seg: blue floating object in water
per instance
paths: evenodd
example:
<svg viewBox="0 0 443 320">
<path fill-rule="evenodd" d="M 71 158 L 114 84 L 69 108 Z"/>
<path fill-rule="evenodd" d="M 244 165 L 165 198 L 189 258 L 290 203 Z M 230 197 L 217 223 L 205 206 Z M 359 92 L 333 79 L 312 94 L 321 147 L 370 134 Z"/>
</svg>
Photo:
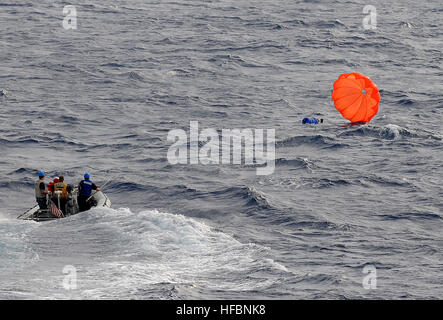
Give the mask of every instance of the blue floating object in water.
<svg viewBox="0 0 443 320">
<path fill-rule="evenodd" d="M 302 124 L 316 124 L 323 123 L 323 119 L 311 118 L 307 117 L 302 120 Z"/>
</svg>

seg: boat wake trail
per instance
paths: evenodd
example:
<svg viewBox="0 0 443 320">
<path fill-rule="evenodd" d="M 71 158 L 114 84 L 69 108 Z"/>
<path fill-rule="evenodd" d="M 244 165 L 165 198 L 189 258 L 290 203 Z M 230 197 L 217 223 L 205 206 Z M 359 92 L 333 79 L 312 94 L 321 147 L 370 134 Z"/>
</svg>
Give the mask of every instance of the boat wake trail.
<svg viewBox="0 0 443 320">
<path fill-rule="evenodd" d="M 280 274 L 289 272 L 284 266 L 272 260 L 270 249 L 254 244 L 243 244 L 227 234 L 213 229 L 204 223 L 188 217 L 152 210 L 135 213 L 128 209 L 95 208 L 88 212 L 57 221 L 46 222 L 28 232 L 27 240 L 33 239 L 32 243 L 27 243 L 36 259 L 32 266 L 28 265 L 27 280 L 41 283 L 31 287 L 38 288 L 38 296 L 44 298 L 77 298 L 102 299 L 122 297 L 129 298 L 186 298 L 214 292 L 214 299 L 218 290 L 229 291 L 241 297 L 254 290 L 265 291 L 273 285 Z M 77 283 L 77 290 L 65 290 L 63 286 L 64 270 L 68 264 L 76 269 Z M 23 296 L 26 288 L 17 291 Z M 25 285 L 26 281 L 20 281 Z"/>
</svg>

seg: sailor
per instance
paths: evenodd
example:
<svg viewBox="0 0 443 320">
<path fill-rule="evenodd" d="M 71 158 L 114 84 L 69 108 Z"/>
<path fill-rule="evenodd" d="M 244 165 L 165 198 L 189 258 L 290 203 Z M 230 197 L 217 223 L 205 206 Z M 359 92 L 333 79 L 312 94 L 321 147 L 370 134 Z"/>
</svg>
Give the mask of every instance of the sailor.
<svg viewBox="0 0 443 320">
<path fill-rule="evenodd" d="M 91 204 L 87 203 L 87 199 L 91 196 L 92 192 L 92 190 L 100 191 L 100 188 L 95 185 L 91 180 L 90 182 L 90 177 L 89 173 L 85 173 L 84 176 L 84 180 L 81 181 L 78 186 L 78 195 L 77 199 L 79 207 L 79 211 L 85 211 L 90 209 L 90 205 Z"/>
<path fill-rule="evenodd" d="M 55 193 L 55 189 L 54 188 L 55 184 L 59 182 L 59 177 L 54 177 L 53 181 L 48 185 L 48 191 L 51 197 L 52 203 L 53 201 L 56 205 L 58 201 L 57 196 Z"/>
<path fill-rule="evenodd" d="M 53 181 L 51 181 L 48 185 L 48 190 L 49 194 L 52 194 L 54 192 L 54 188 L 53 187 L 55 183 L 59 181 L 59 178 L 58 177 L 54 177 Z"/>
<path fill-rule="evenodd" d="M 39 180 L 36 181 L 34 185 L 35 187 L 35 192 L 36 200 L 41 210 L 42 209 L 47 209 L 47 201 L 46 196 L 48 193 L 47 189 L 46 191 L 46 186 L 44 182 L 44 178 L 45 178 L 44 172 L 40 171 L 39 174 Z"/>
<path fill-rule="evenodd" d="M 70 194 L 72 194 L 72 188 L 64 182 L 64 177 L 60 176 L 57 183 L 54 183 L 53 187 L 54 193 L 53 191 L 53 195 L 57 201 L 56 204 L 58 204 L 58 196 L 56 192 L 56 191 L 60 191 L 60 211 L 61 209 L 63 213 L 66 213 L 66 205 Z"/>
</svg>

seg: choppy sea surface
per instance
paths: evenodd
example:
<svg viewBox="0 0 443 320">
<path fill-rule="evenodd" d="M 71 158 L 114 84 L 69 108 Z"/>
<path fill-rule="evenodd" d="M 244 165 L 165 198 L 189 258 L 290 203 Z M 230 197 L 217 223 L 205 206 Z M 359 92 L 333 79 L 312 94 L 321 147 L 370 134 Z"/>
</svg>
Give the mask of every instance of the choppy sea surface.
<svg viewBox="0 0 443 320">
<path fill-rule="evenodd" d="M 114 1 L 71 1 L 77 12 L 77 29 L 63 29 L 65 1 L 1 0 L 0 13 L 0 299 L 439 299 L 443 299 L 443 186 L 442 1 L 372 1 L 377 17 L 376 30 L 363 28 L 365 1 L 223 1 Z M 189 131 L 190 121 L 198 121 L 200 129 L 275 129 L 275 172 L 266 176 L 258 176 L 253 165 L 172 165 L 167 160 L 169 130 L 177 129 Z M 105 190 L 113 203 L 112 208 L 99 208 L 64 219 L 42 223 L 17 220 L 17 216 L 35 204 L 33 186 L 38 170 L 44 170 L 49 177 L 64 174 L 68 183 L 77 184 L 87 170 L 98 185 L 114 175 L 114 181 Z M 381 92 L 380 112 L 369 124 L 349 127 L 333 105 L 331 94 L 333 82 L 344 72 L 360 72 L 372 78 Z M 364 287 L 367 266 L 376 269 L 376 288 Z M 307 115 L 325 119 L 323 126 L 303 126 L 300 120 Z M 67 270 L 76 269 L 76 287 L 65 287 Z"/>
</svg>

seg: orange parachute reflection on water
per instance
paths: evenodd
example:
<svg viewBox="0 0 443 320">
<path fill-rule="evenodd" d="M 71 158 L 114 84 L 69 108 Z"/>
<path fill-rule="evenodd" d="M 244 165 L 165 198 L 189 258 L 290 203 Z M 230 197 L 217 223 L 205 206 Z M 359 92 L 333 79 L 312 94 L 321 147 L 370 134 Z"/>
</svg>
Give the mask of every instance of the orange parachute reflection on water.
<svg viewBox="0 0 443 320">
<path fill-rule="evenodd" d="M 336 109 L 341 113 L 343 117 L 352 122 L 368 122 L 377 114 L 379 106 L 380 96 L 378 88 L 372 81 L 370 78 L 359 73 L 354 72 L 354 73 L 343 74 L 334 82 L 332 96 Z"/>
</svg>

